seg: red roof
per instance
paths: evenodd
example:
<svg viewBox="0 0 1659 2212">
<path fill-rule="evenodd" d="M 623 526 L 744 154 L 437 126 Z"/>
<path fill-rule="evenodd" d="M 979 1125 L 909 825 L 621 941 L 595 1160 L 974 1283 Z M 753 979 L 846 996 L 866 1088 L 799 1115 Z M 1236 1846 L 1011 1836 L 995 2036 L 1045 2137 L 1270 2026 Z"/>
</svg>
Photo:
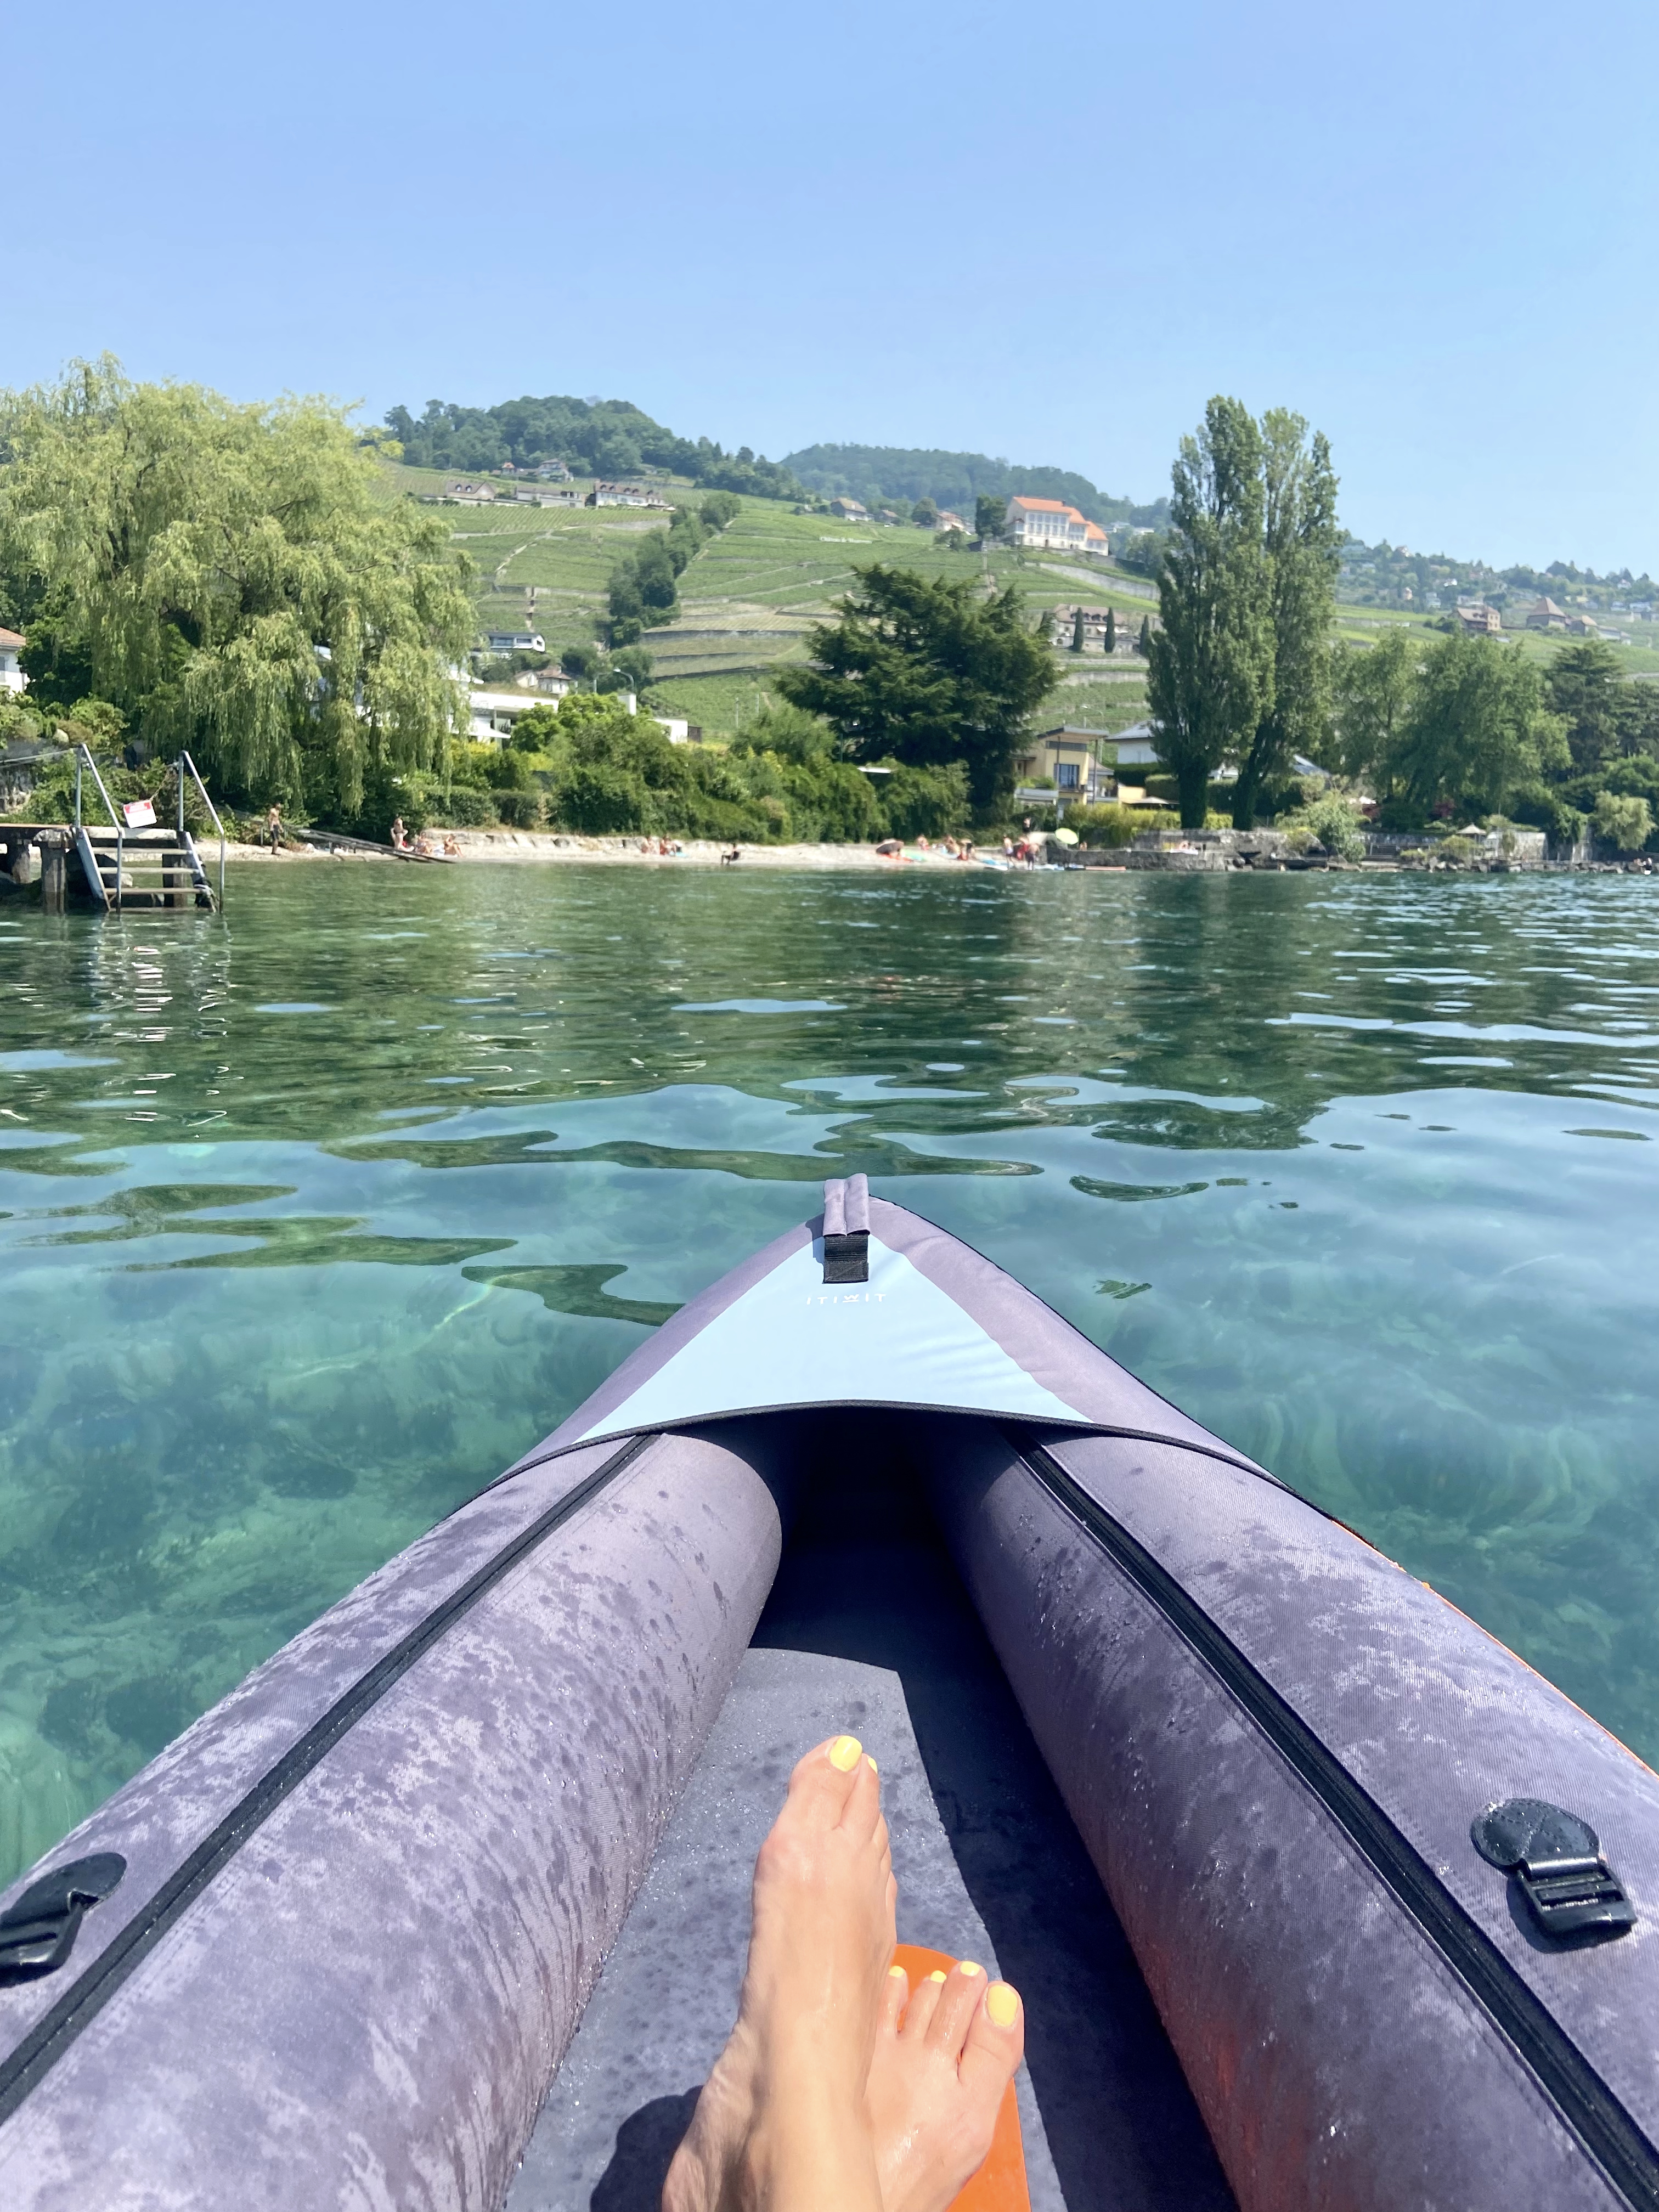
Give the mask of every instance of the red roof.
<svg viewBox="0 0 1659 2212">
<path fill-rule="evenodd" d="M 1066 503 L 1058 500 L 1015 495 L 1009 501 L 1009 507 L 1066 514 L 1076 514 L 1076 510 Z"/>
<path fill-rule="evenodd" d="M 20 651 L 27 641 L 23 635 L 6 629 L 0 629 L 0 650 Z"/>
</svg>

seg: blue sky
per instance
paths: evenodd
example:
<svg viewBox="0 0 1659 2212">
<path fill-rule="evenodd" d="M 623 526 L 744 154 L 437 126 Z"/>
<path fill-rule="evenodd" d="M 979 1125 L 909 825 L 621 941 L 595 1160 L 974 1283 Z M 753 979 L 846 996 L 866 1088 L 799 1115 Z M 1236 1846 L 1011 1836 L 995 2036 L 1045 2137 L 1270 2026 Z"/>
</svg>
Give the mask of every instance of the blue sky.
<svg viewBox="0 0 1659 2212">
<path fill-rule="evenodd" d="M 1499 11 L 1173 0 L 1135 10 L 1061 0 L 1022 11 L 974 0 L 851 0 L 809 10 L 712 0 L 696 9 L 521 6 L 489 11 L 307 1 L 276 9 L 90 3 L 9 19 L 7 229 L 0 382 L 47 378 L 70 356 L 112 349 L 135 374 L 201 380 L 244 398 L 301 389 L 387 406 L 554 391 L 629 398 L 678 430 L 777 454 L 820 439 L 969 448 L 1068 466 L 1142 499 L 1166 489 L 1171 451 L 1215 390 L 1297 409 L 1331 435 L 1353 529 L 1468 556 L 1659 569 L 1657 9 L 1620 0 L 1583 15 L 1523 1 Z"/>
</svg>

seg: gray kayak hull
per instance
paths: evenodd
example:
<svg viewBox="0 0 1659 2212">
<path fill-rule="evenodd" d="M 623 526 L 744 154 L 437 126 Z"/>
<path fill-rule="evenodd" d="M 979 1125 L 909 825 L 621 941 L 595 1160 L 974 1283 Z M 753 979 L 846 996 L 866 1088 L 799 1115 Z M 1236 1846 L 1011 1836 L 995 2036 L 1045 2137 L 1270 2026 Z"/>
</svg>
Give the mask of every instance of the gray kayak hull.
<svg viewBox="0 0 1659 2212">
<path fill-rule="evenodd" d="M 1164 2196 L 1141 2139 L 1116 2182 L 1059 2159 L 1066 2204 L 1235 2201 L 1249 2212 L 1314 2208 L 1659 2205 L 1659 1783 L 1621 1746 L 1454 1609 L 1128 1375 L 989 1262 L 918 1218 L 855 1191 L 836 1197 L 835 1228 L 805 1224 L 692 1302 L 538 1450 L 322 1618 L 162 1753 L 0 1902 L 88 1854 L 118 1852 L 127 1869 L 56 1972 L 0 1986 L 0 2201 L 9 2208 L 393 2206 L 495 2212 L 760 1621 L 797 1514 L 878 1462 L 947 1552 L 1135 1960 L 1209 2138 L 1171 2149 Z M 1494 1800 L 1543 1796 L 1592 1820 L 1638 1914 L 1616 1941 L 1552 1942 L 1470 1841 L 1470 1823 Z"/>
</svg>

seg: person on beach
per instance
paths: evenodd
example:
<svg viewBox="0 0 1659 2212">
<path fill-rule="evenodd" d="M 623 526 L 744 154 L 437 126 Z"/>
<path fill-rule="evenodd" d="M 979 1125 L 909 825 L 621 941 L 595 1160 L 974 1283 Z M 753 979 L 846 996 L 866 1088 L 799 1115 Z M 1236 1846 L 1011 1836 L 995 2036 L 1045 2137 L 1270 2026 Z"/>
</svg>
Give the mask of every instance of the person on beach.
<svg viewBox="0 0 1659 2212">
<path fill-rule="evenodd" d="M 390 836 L 392 844 L 394 849 L 400 851 L 406 849 L 406 830 L 401 817 L 397 816 L 391 825 Z"/>
<path fill-rule="evenodd" d="M 269 809 L 265 828 L 265 841 L 274 856 L 279 851 L 282 843 L 283 831 L 280 805 L 273 804 Z"/>
<path fill-rule="evenodd" d="M 843 1735 L 818 1746 L 795 1766 L 784 1806 L 756 1862 L 751 1938 L 736 2024 L 702 2092 L 663 2185 L 662 2212 L 944 2212 L 988 2155 L 1004 2093 L 1023 2056 L 1023 2012 L 1018 1992 L 970 1960 L 930 1976 L 912 1992 L 904 1969 L 893 1962 L 896 1892 L 876 1766 L 855 1737 Z"/>
<path fill-rule="evenodd" d="M 734 844 L 731 851 L 722 853 L 720 856 L 720 865 L 725 866 L 734 865 L 740 861 L 742 855 L 741 848 Z"/>
</svg>

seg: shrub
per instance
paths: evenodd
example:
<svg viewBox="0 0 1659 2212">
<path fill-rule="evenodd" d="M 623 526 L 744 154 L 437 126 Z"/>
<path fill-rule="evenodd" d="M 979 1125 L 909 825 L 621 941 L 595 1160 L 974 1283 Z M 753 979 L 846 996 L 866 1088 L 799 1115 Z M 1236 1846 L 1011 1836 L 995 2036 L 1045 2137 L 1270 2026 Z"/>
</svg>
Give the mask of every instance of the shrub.
<svg viewBox="0 0 1659 2212">
<path fill-rule="evenodd" d="M 486 787 L 495 793 L 508 792 L 523 793 L 537 787 L 535 773 L 524 752 L 508 748 L 495 752 L 488 763 Z"/>
<path fill-rule="evenodd" d="M 805 710 L 786 703 L 769 702 L 756 718 L 733 738 L 731 749 L 733 755 L 772 753 L 781 759 L 799 763 L 832 755 L 836 740 L 828 724 Z"/>
<path fill-rule="evenodd" d="M 498 750 L 489 744 L 462 740 L 451 749 L 449 769 L 451 787 L 462 786 L 485 791 L 498 780 Z"/>
<path fill-rule="evenodd" d="M 780 760 L 774 755 L 762 755 L 754 769 L 769 768 L 775 791 L 770 794 L 756 790 L 757 798 L 777 797 L 787 801 L 788 822 L 782 833 L 802 842 L 861 842 L 872 840 L 881 830 L 881 809 L 870 780 L 849 763 L 821 756 L 801 761 Z"/>
<path fill-rule="evenodd" d="M 1330 794 L 1305 806 L 1278 824 L 1289 832 L 1292 851 L 1304 852 L 1316 841 L 1331 856 L 1349 861 L 1362 859 L 1366 852 L 1363 825 L 1354 809 L 1339 795 Z"/>
<path fill-rule="evenodd" d="M 1075 830 L 1085 844 L 1100 848 L 1115 848 L 1127 846 L 1136 836 L 1149 829 L 1179 826 L 1178 813 L 1131 807 L 1110 802 L 1073 806 L 1066 810 L 1066 825 Z"/>
<path fill-rule="evenodd" d="M 878 801 L 879 820 L 887 834 L 908 839 L 924 835 L 933 837 L 948 834 L 965 823 L 969 811 L 967 772 L 962 765 L 956 763 L 936 767 L 900 766 L 885 780 Z"/>
<path fill-rule="evenodd" d="M 557 802 L 558 818 L 571 828 L 590 835 L 623 834 L 643 830 L 648 802 L 643 781 L 626 769 L 603 761 L 577 765 L 564 781 Z"/>
<path fill-rule="evenodd" d="M 447 799 L 434 801 L 433 811 L 434 819 L 447 826 L 472 828 L 489 826 L 495 818 L 495 807 L 490 794 L 462 784 L 452 788 Z"/>
<path fill-rule="evenodd" d="M 491 792 L 489 797 L 501 822 L 507 827 L 532 830 L 540 826 L 544 817 L 544 800 L 539 789 L 505 789 Z"/>
</svg>

